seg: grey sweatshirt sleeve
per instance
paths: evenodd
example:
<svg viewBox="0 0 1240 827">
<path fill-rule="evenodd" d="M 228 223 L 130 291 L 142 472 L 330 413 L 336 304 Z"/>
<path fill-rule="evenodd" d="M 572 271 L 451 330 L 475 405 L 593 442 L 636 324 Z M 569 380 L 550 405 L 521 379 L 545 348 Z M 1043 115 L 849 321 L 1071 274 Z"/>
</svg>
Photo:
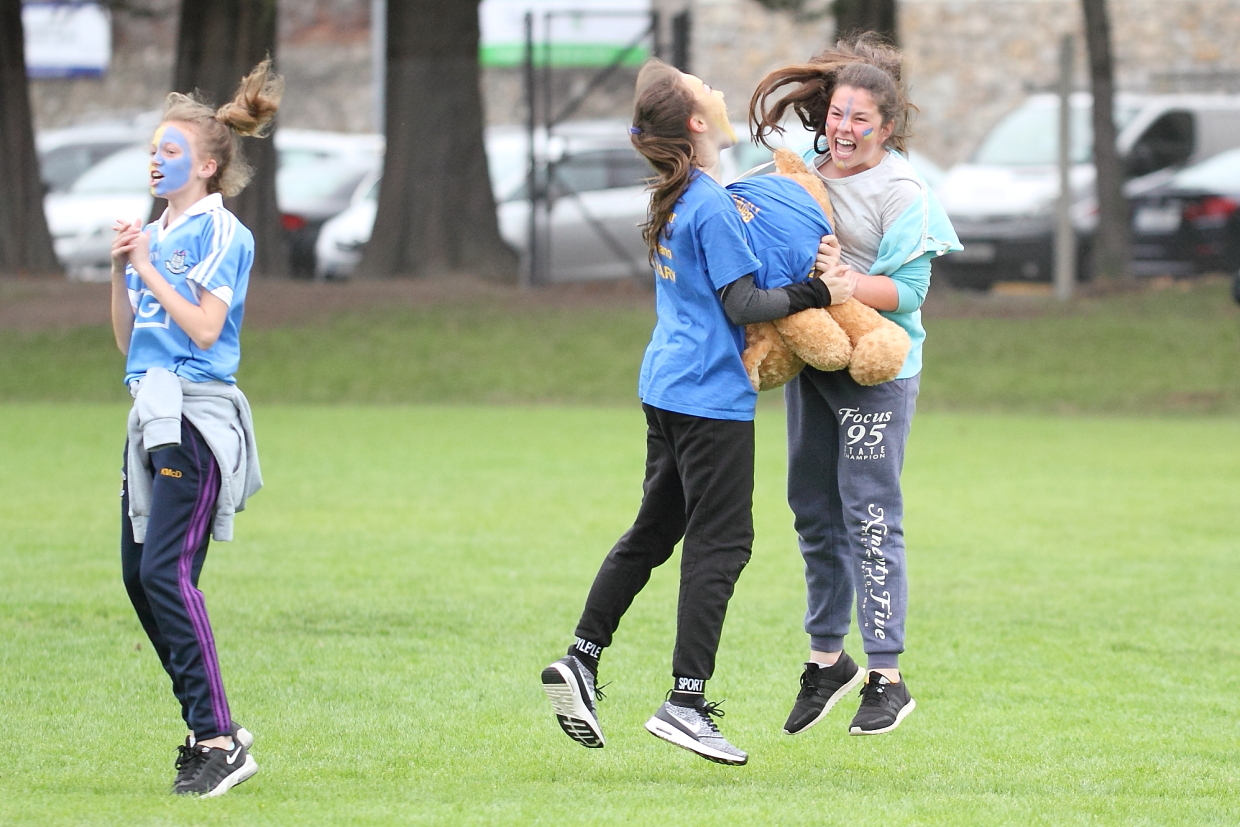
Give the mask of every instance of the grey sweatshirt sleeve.
<svg viewBox="0 0 1240 827">
<path fill-rule="evenodd" d="M 723 287 L 718 292 L 728 318 L 733 324 L 742 325 L 775 320 L 811 308 L 829 307 L 831 301 L 829 291 L 822 279 L 814 278 L 805 283 L 795 284 L 780 288 L 764 289 L 756 287 L 752 275 L 747 275 Z"/>
</svg>

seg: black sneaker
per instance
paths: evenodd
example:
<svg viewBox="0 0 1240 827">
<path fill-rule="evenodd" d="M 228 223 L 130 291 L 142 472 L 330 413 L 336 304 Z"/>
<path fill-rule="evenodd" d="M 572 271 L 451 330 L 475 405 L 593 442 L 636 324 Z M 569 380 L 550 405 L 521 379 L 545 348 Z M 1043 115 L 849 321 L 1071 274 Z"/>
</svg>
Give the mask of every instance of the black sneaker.
<svg viewBox="0 0 1240 827">
<path fill-rule="evenodd" d="M 725 765 L 739 766 L 747 763 L 747 754 L 729 743 L 721 734 L 711 717 L 722 717 L 724 713 L 715 702 L 698 707 L 686 707 L 675 705 L 669 701 L 664 703 L 646 723 L 645 728 L 655 736 L 672 744 L 691 751 L 708 760 Z"/>
<path fill-rule="evenodd" d="M 811 727 L 824 717 L 838 701 L 854 689 L 864 679 L 864 674 L 859 667 L 846 653 L 842 653 L 834 665 L 826 667 L 810 662 L 806 664 L 800 679 L 800 690 L 793 708 L 782 730 L 788 734 L 797 734 Z"/>
<path fill-rule="evenodd" d="M 202 797 L 213 797 L 221 795 L 254 775 L 259 768 L 245 746 L 235 739 L 233 750 L 214 748 L 201 744 L 192 747 L 184 745 L 178 747 L 178 757 L 176 761 L 177 776 L 173 786 L 173 793 L 180 795 L 196 795 Z"/>
<path fill-rule="evenodd" d="M 597 717 L 595 703 L 597 693 L 594 674 L 576 657 L 568 655 L 544 668 L 541 678 L 544 690 L 551 703 L 558 722 L 565 733 L 572 739 L 589 748 L 603 748 L 605 743 Z"/>
<path fill-rule="evenodd" d="M 849 732 L 853 735 L 865 735 L 886 733 L 895 729 L 909 713 L 915 709 L 916 704 L 909 694 L 905 680 L 893 684 L 885 677 L 872 670 L 861 690 L 861 704 L 851 724 Z"/>
</svg>

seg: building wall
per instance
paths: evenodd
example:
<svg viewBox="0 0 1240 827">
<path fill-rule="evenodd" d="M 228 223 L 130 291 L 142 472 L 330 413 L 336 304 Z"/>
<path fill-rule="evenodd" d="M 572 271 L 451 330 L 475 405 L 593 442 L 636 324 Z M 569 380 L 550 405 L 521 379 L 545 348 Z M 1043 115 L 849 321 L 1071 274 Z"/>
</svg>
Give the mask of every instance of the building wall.
<svg viewBox="0 0 1240 827">
<path fill-rule="evenodd" d="M 966 159 L 991 125 L 1029 93 L 1054 88 L 1059 38 L 1064 32 L 1078 35 L 1078 87 L 1087 87 L 1080 0 L 899 0 L 899 27 L 913 102 L 920 106 L 913 145 L 944 165 Z M 280 122 L 288 126 L 364 131 L 375 129 L 369 33 L 370 0 L 281 0 L 278 63 L 288 87 Z M 1240 91 L 1240 0 L 1109 0 L 1119 87 L 1125 91 Z M 724 91 L 735 118 L 743 118 L 753 86 L 768 70 L 809 57 L 834 41 L 834 23 L 828 15 L 807 19 L 767 11 L 753 0 L 652 0 L 664 19 L 687 8 L 693 16 L 690 69 Z M 132 0 L 114 15 L 114 61 L 104 80 L 39 80 L 31 84 L 38 128 L 54 127 L 99 114 L 157 108 L 171 80 L 178 0 Z M 487 70 L 482 83 L 490 123 L 521 122 L 525 117 L 522 77 L 517 70 Z M 633 69 L 618 71 L 578 113 L 584 117 L 625 116 L 630 110 Z M 565 102 L 582 88 L 592 73 L 563 71 L 554 75 L 555 101 Z M 827 0 L 808 0 L 810 9 L 825 7 Z"/>
</svg>

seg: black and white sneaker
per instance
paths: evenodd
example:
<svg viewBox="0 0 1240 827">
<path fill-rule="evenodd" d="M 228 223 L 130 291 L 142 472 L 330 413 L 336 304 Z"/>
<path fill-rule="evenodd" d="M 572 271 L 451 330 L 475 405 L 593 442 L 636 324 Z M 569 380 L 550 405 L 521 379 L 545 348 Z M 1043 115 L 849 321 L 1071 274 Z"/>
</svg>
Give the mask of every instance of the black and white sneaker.
<svg viewBox="0 0 1240 827">
<path fill-rule="evenodd" d="M 838 701 L 854 689 L 864 679 L 864 673 L 846 653 L 842 653 L 834 665 L 826 667 L 811 662 L 807 663 L 800 679 L 800 690 L 793 708 L 783 728 L 785 734 L 797 734 L 811 727 L 823 718 Z"/>
<path fill-rule="evenodd" d="M 861 690 L 861 704 L 850 726 L 849 734 L 856 735 L 884 734 L 893 730 L 916 708 L 916 702 L 912 699 L 907 687 L 907 682 L 902 680 L 898 683 L 891 683 L 888 679 L 877 672 L 871 670 Z"/>
<path fill-rule="evenodd" d="M 693 752 L 706 759 L 721 764 L 737 766 L 747 764 L 747 753 L 730 744 L 720 733 L 711 716 L 722 717 L 724 713 L 715 702 L 698 707 L 687 707 L 675 705 L 667 700 L 645 724 L 645 728 L 658 738 Z"/>
<path fill-rule="evenodd" d="M 196 795 L 202 797 L 213 797 L 221 795 L 254 775 L 259 768 L 244 745 L 234 738 L 234 747 L 230 750 L 210 747 L 203 744 L 197 744 L 192 747 L 184 745 L 178 747 L 178 757 L 176 763 L 177 774 L 172 791 L 179 795 Z"/>
<path fill-rule="evenodd" d="M 597 717 L 595 703 L 597 693 L 594 674 L 577 658 L 571 655 L 567 655 L 543 669 L 541 676 L 544 691 L 549 699 L 558 722 L 565 733 L 572 739 L 589 748 L 603 748 L 605 743 Z"/>
</svg>

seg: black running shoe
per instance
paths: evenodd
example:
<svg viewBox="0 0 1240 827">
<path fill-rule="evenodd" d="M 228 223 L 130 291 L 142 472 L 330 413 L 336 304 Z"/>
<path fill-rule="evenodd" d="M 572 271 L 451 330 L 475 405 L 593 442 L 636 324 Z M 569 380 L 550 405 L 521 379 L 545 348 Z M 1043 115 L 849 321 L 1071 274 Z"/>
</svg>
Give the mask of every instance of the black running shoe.
<svg viewBox="0 0 1240 827">
<path fill-rule="evenodd" d="M 568 655 L 544 668 L 541 678 L 544 690 L 551 703 L 559 725 L 570 738 L 589 748 L 603 748 L 605 743 L 597 717 L 595 703 L 598 693 L 595 686 L 595 675 L 576 657 Z"/>
<path fill-rule="evenodd" d="M 902 680 L 894 684 L 877 672 L 871 670 L 861 690 L 861 704 L 851 724 L 849 732 L 853 735 L 866 735 L 887 733 L 895 729 L 915 708 L 916 704 L 909 694 L 906 681 Z"/>
<path fill-rule="evenodd" d="M 658 738 L 695 753 L 708 760 L 725 765 L 740 766 L 747 763 L 747 753 L 730 744 L 721 734 L 711 717 L 722 717 L 724 713 L 715 702 L 698 707 L 686 707 L 675 705 L 669 701 L 664 703 L 646 723 L 645 728 Z"/>
<path fill-rule="evenodd" d="M 846 653 L 842 653 L 834 665 L 826 667 L 810 662 L 806 664 L 800 679 L 800 690 L 793 708 L 783 729 L 786 734 L 797 734 L 811 727 L 824 717 L 838 701 L 854 689 L 864 679 L 864 674 L 859 667 Z"/>
<path fill-rule="evenodd" d="M 254 775 L 259 768 L 245 746 L 234 738 L 234 747 L 230 750 L 215 748 L 200 744 L 191 747 L 184 745 L 178 747 L 178 757 L 176 761 L 177 776 L 173 786 L 173 793 L 180 795 L 196 795 L 202 797 L 213 797 L 221 795 Z"/>
</svg>

